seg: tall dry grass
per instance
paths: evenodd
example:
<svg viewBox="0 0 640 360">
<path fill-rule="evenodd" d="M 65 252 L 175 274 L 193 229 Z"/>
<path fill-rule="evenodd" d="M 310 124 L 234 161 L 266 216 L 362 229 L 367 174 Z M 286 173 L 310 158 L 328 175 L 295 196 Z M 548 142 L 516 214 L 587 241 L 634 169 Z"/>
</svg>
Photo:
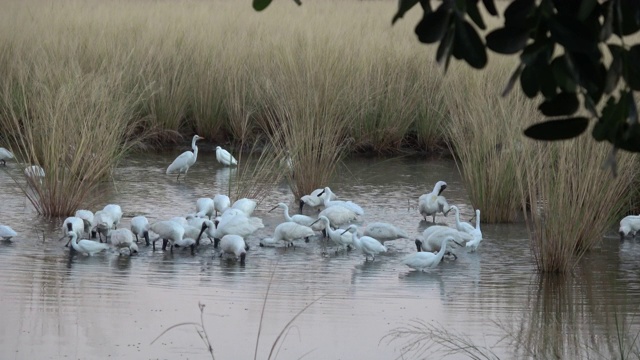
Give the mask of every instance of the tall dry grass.
<svg viewBox="0 0 640 360">
<path fill-rule="evenodd" d="M 583 255 L 601 241 L 605 232 L 618 220 L 632 194 L 633 176 L 638 163 L 630 153 L 618 153 L 618 175 L 613 177 L 609 168 L 602 168 L 611 153 L 611 148 L 607 143 L 595 143 L 587 133 L 577 138 L 569 141 L 548 143 L 526 140 L 525 146 L 530 154 L 529 161 L 518 163 L 520 197 L 524 208 L 527 228 L 530 234 L 532 250 L 538 269 L 542 272 L 565 273 L 573 269 Z"/>
<path fill-rule="evenodd" d="M 482 209 L 482 221 L 490 223 L 514 221 L 518 215 L 521 202 L 515 191 L 518 180 L 517 164 L 528 161 L 528 152 L 524 151 L 522 143 L 524 139 L 522 131 L 526 126 L 540 120 L 535 102 L 528 99 L 516 88 L 508 97 L 500 97 L 515 62 L 492 58 L 493 64 L 481 72 L 465 67 L 455 66 L 445 79 L 444 90 L 445 102 L 450 121 L 446 129 L 449 143 L 464 181 L 466 189 L 473 207 Z"/>
</svg>

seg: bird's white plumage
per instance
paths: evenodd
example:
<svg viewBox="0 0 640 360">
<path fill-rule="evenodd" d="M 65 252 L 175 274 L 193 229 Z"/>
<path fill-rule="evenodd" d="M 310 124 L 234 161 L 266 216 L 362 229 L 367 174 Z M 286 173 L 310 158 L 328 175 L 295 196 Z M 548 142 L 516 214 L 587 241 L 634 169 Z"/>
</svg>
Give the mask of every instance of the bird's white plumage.
<svg viewBox="0 0 640 360">
<path fill-rule="evenodd" d="M 365 255 L 365 260 L 367 260 L 370 255 L 375 262 L 375 255 L 387 251 L 387 248 L 383 245 L 377 240 L 371 237 L 367 236 L 358 237 L 358 229 L 356 225 L 351 225 L 343 232 L 351 232 L 352 236 L 353 245 L 358 249 L 362 251 Z"/>
<path fill-rule="evenodd" d="M 224 165 L 229 166 L 237 165 L 238 163 L 236 159 L 226 150 L 219 146 L 216 146 L 216 158 L 218 162 Z"/>
<path fill-rule="evenodd" d="M 184 217 L 180 216 L 176 216 L 169 219 L 169 221 L 172 221 L 177 223 L 182 226 L 189 225 L 189 220 L 188 220 Z M 193 219 L 195 218 L 190 218 Z"/>
<path fill-rule="evenodd" d="M 332 200 L 333 197 L 335 197 L 332 191 L 329 187 L 325 187 L 324 192 L 329 196 L 322 196 L 323 201 L 323 205 L 327 208 L 333 206 L 342 206 L 347 208 L 354 212 L 357 215 L 364 215 L 364 210 L 358 205 L 350 201 Z"/>
<path fill-rule="evenodd" d="M 298 224 L 311 227 L 314 231 L 319 231 L 324 230 L 325 226 L 323 222 L 316 222 L 317 219 L 304 215 L 300 214 L 296 214 L 290 217 L 289 211 L 289 207 L 284 203 L 278 203 L 278 205 L 269 211 L 272 211 L 277 208 L 282 208 L 283 210 L 285 220 L 290 222 L 294 222 Z"/>
<path fill-rule="evenodd" d="M 248 217 L 243 214 L 234 214 L 228 211 L 223 214 L 216 227 L 210 220 L 207 224 L 208 226 L 206 230 L 208 236 L 219 239 L 228 234 L 243 236 L 241 237 L 246 238 L 259 229 L 265 227 L 261 219 L 256 217 Z"/>
<path fill-rule="evenodd" d="M 472 230 L 470 234 L 472 235 L 473 239 L 467 242 L 466 245 L 467 249 L 468 249 L 472 252 L 476 251 L 480 243 L 483 239 L 483 236 L 480 227 L 480 210 L 476 208 L 475 214 L 476 212 L 476 225 L 474 229 Z"/>
<path fill-rule="evenodd" d="M 72 231 L 78 234 L 78 237 L 81 237 L 83 233 L 85 228 L 83 219 L 82 219 L 78 217 L 75 216 L 71 217 L 67 217 L 64 221 L 62 225 L 62 232 L 66 235 L 70 231 Z M 71 224 L 71 230 L 69 230 L 68 225 L 69 224 Z"/>
<path fill-rule="evenodd" d="M 114 221 L 111 213 L 103 210 L 98 210 L 94 215 L 94 227 L 101 239 L 103 234 L 106 237 L 113 227 Z"/>
<path fill-rule="evenodd" d="M 199 198 L 196 202 L 196 215 L 199 217 L 206 217 L 210 219 L 214 214 L 215 211 L 214 200 L 210 198 Z"/>
<path fill-rule="evenodd" d="M 433 191 L 430 193 L 421 195 L 419 198 L 419 210 L 420 214 L 424 217 L 425 221 L 427 216 L 432 216 L 432 220 L 435 224 L 435 217 L 437 213 L 442 213 L 446 216 L 450 210 L 450 208 L 445 198 L 441 194 L 447 186 L 446 182 L 442 181 L 438 181 L 435 185 Z"/>
<path fill-rule="evenodd" d="M 105 212 L 109 214 L 113 220 L 113 228 L 117 228 L 118 224 L 119 224 L 123 215 L 123 212 L 120 206 L 116 204 L 108 204 L 103 208 L 103 212 Z"/>
<path fill-rule="evenodd" d="M 126 248 L 129 249 L 129 256 L 138 251 L 137 245 L 133 241 L 134 235 L 130 229 L 123 228 L 113 230 L 109 233 L 108 240 L 112 246 L 118 249 Z"/>
<path fill-rule="evenodd" d="M 84 224 L 84 230 L 86 233 L 90 233 L 94 225 L 94 215 L 92 211 L 88 210 L 77 210 L 74 215 L 74 216 L 79 218 L 83 220 Z"/>
<path fill-rule="evenodd" d="M 453 243 L 463 247 L 462 244 L 473 239 L 471 235 L 467 233 L 461 232 L 456 229 L 447 226 L 437 225 L 429 227 L 423 231 L 421 242 L 422 242 L 422 247 L 424 251 L 433 252 L 440 250 L 442 239 L 447 238 L 451 238 L 449 245 L 450 247 L 449 252 L 455 256 L 455 252 L 453 250 Z"/>
<path fill-rule="evenodd" d="M 357 219 L 357 214 L 353 211 L 345 207 L 341 206 L 334 206 L 323 209 L 319 214 L 319 217 L 323 216 L 327 217 L 330 221 L 331 225 L 336 228 L 353 221 Z"/>
<path fill-rule="evenodd" d="M 300 211 L 302 211 L 304 205 L 314 208 L 323 205 L 324 200 L 328 195 L 331 201 L 335 199 L 335 194 L 328 194 L 321 188 L 312 191 L 309 195 L 305 195 L 300 198 Z"/>
<path fill-rule="evenodd" d="M 174 244 L 181 242 L 184 236 L 185 231 L 183 226 L 178 223 L 174 221 L 169 220 L 167 221 L 161 221 L 155 222 L 150 225 L 149 229 L 160 236 L 160 238 L 168 241 L 171 245 L 171 249 L 173 249 Z M 155 247 L 155 241 L 154 243 L 154 249 Z"/>
<path fill-rule="evenodd" d="M 441 261 L 446 251 L 447 244 L 452 238 L 446 237 L 441 240 L 440 249 L 437 254 L 431 252 L 427 252 L 421 251 L 421 244 L 420 240 L 416 240 L 417 249 L 416 253 L 411 254 L 403 258 L 402 262 L 409 267 L 414 269 L 423 271 L 427 268 L 433 268 L 437 266 Z"/>
<path fill-rule="evenodd" d="M 6 160 L 9 160 L 14 158 L 14 156 L 12 152 L 7 149 L 3 147 L 0 147 L 0 163 L 1 161 L 3 165 L 6 165 Z"/>
<path fill-rule="evenodd" d="M 229 208 L 234 209 L 236 209 L 241 211 L 247 216 L 251 216 L 257 205 L 257 202 L 254 200 L 246 198 L 241 198 L 233 203 L 233 205 Z"/>
<path fill-rule="evenodd" d="M 386 241 L 393 240 L 400 238 L 409 238 L 409 235 L 403 230 L 391 224 L 383 222 L 375 222 L 367 225 L 364 231 L 363 235 L 367 236 L 372 237 L 383 243 Z"/>
<path fill-rule="evenodd" d="M 105 243 L 99 243 L 95 241 L 83 239 L 78 241 L 78 233 L 71 231 L 67 233 L 70 238 L 71 244 L 74 250 L 86 256 L 92 256 L 96 254 L 109 248 L 109 245 Z"/>
<path fill-rule="evenodd" d="M 166 175 L 173 173 L 178 173 L 177 179 L 179 179 L 180 174 L 185 174 L 185 178 L 190 167 L 194 165 L 197 159 L 198 152 L 198 148 L 196 145 L 196 140 L 204 139 L 198 135 L 194 135 L 192 142 L 192 151 L 185 151 L 174 160 L 169 166 L 166 171 Z"/>
<path fill-rule="evenodd" d="M 455 215 L 456 227 L 457 230 L 471 234 L 471 233 L 474 229 L 474 226 L 469 223 L 460 221 L 460 219 L 459 212 L 460 212 L 458 207 L 454 205 L 453 205 L 449 208 L 455 211 Z"/>
<path fill-rule="evenodd" d="M 231 254 L 243 263 L 246 255 L 246 245 L 244 240 L 241 236 L 237 235 L 226 235 L 221 238 L 219 245 L 222 254 Z"/>
<path fill-rule="evenodd" d="M 640 215 L 630 215 L 621 219 L 620 223 L 619 232 L 621 240 L 627 235 L 631 234 L 635 237 L 637 232 L 640 230 Z"/>
<path fill-rule="evenodd" d="M 33 179 L 38 178 L 44 178 L 45 176 L 45 172 L 43 168 L 37 165 L 33 165 L 26 167 L 24 171 L 25 176 L 26 176 Z"/>
<path fill-rule="evenodd" d="M 224 211 L 231 206 L 230 198 L 226 195 L 220 194 L 216 194 L 213 199 L 214 203 L 214 208 L 216 213 L 216 217 L 219 213 L 225 212 Z"/>
<path fill-rule="evenodd" d="M 284 222 L 275 227 L 273 238 L 266 238 L 261 241 L 262 244 L 273 244 L 279 241 L 284 241 L 287 246 L 291 244 L 295 240 L 307 238 L 315 235 L 314 231 L 310 227 L 302 225 L 292 222 Z"/>
<path fill-rule="evenodd" d="M 8 241 L 13 237 L 17 236 L 17 233 L 10 227 L 6 225 L 0 225 L 0 236 L 3 240 Z"/>
<path fill-rule="evenodd" d="M 144 216 L 136 216 L 131 219 L 130 226 L 131 231 L 136 238 L 136 242 L 138 242 L 140 236 L 144 237 L 147 245 L 149 245 L 149 239 L 148 235 L 149 227 L 149 223 L 148 219 Z"/>
<path fill-rule="evenodd" d="M 325 229 L 329 238 L 340 248 L 345 248 L 350 245 L 353 245 L 353 238 L 351 232 L 346 232 L 342 229 L 338 230 L 333 229 L 330 225 L 329 219 L 325 216 L 320 216 L 317 221 L 323 223 Z"/>
</svg>

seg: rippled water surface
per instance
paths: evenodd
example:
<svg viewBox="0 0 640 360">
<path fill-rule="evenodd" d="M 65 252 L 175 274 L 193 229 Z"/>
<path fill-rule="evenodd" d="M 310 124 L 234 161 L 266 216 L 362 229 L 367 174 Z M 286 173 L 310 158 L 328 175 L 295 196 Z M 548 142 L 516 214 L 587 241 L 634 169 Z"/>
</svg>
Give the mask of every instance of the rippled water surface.
<svg viewBox="0 0 640 360">
<path fill-rule="evenodd" d="M 254 214 L 262 218 L 266 226 L 248 239 L 250 247 L 245 266 L 216 256 L 211 246 L 203 246 L 194 257 L 187 251 L 162 252 L 141 246 L 140 254 L 131 258 L 112 252 L 91 257 L 70 254 L 59 239 L 61 219 L 46 221 L 38 217 L 9 176 L 21 173 L 14 162 L 0 173 L 2 192 L 0 222 L 11 226 L 20 233 L 13 243 L 0 244 L 0 320 L 0 359 L 157 359 L 205 359 L 209 356 L 193 327 L 176 327 L 151 345 L 151 341 L 171 325 L 199 320 L 198 303 L 205 304 L 204 319 L 217 359 L 253 359 L 260 318 L 264 317 L 258 347 L 258 359 L 266 359 L 279 332 L 304 306 L 317 301 L 299 316 L 277 350 L 280 359 L 391 359 L 401 357 L 403 341 L 380 341 L 394 329 L 416 319 L 467 335 L 477 346 L 489 345 L 501 358 L 528 357 L 531 351 L 571 356 L 583 342 L 606 351 L 608 345 L 603 339 L 615 331 L 615 321 L 622 319 L 630 329 L 638 324 L 639 267 L 640 244 L 632 239 L 620 243 L 613 231 L 570 277 L 548 279 L 536 275 L 524 225 L 483 225 L 484 240 L 476 254 L 458 250 L 458 260 L 447 260 L 435 269 L 424 273 L 412 271 L 399 262 L 416 248 L 410 238 L 388 242 L 389 252 L 367 263 L 358 251 L 325 257 L 320 241 L 298 242 L 295 249 L 258 247 L 259 239 L 270 236 L 282 217 L 280 212 L 266 212 L 278 202 L 296 203 L 285 185 L 277 186 Z M 357 202 L 367 211 L 362 224 L 379 220 L 393 223 L 417 237 L 427 225 L 416 210 L 418 196 L 431 190 L 437 180 L 446 180 L 449 186 L 443 195 L 461 208 L 463 219 L 468 220 L 473 212 L 454 164 L 450 161 L 404 159 L 350 159 L 330 186 L 339 197 Z M 152 221 L 194 212 L 196 198 L 225 193 L 230 170 L 217 164 L 212 153 L 203 151 L 184 182 L 163 174 L 176 153 L 136 156 L 121 162 L 105 203 L 119 203 L 125 212 L 122 226 L 128 226 L 132 216 L 145 215 Z M 436 219 L 453 226 L 454 216 Z M 265 295 L 273 272 L 270 291 L 263 310 Z M 497 346 L 492 346 L 506 334 L 510 335 Z M 415 358 L 416 353 L 407 353 L 404 358 Z"/>
</svg>

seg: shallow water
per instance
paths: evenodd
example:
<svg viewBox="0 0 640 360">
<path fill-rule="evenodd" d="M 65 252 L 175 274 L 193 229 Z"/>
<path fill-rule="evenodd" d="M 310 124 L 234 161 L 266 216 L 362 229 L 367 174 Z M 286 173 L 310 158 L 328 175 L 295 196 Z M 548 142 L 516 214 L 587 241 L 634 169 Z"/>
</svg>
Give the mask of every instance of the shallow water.
<svg viewBox="0 0 640 360">
<path fill-rule="evenodd" d="M 476 254 L 458 250 L 458 260 L 447 260 L 435 269 L 424 273 L 409 270 L 399 260 L 416 249 L 411 239 L 388 242 L 389 252 L 367 263 L 358 251 L 324 257 L 320 241 L 298 242 L 295 249 L 258 247 L 259 239 L 270 236 L 283 215 L 266 212 L 278 202 L 287 202 L 295 209 L 294 198 L 282 184 L 258 208 L 255 214 L 263 219 L 266 226 L 247 240 L 251 247 L 245 265 L 217 257 L 210 246 L 203 246 L 194 257 L 187 251 L 162 252 L 141 246 L 140 254 L 131 258 L 112 252 L 91 257 L 70 254 L 59 241 L 61 220 L 45 221 L 38 217 L 9 176 L 21 173 L 13 162 L 0 175 L 3 192 L 0 222 L 11 226 L 20 233 L 13 243 L 0 244 L 0 318 L 5 322 L 0 332 L 0 359 L 108 359 L 205 359 L 210 357 L 193 327 L 175 327 L 151 346 L 151 341 L 172 325 L 200 320 L 199 303 L 205 304 L 204 320 L 217 359 L 245 359 L 253 357 L 260 319 L 264 315 L 257 356 L 265 360 L 280 330 L 304 307 L 316 301 L 296 319 L 277 351 L 280 359 L 391 359 L 401 357 L 403 341 L 389 343 L 381 338 L 416 319 L 467 335 L 477 346 L 488 346 L 502 358 L 529 357 L 533 352 L 551 357 L 578 357 L 585 343 L 608 355 L 610 334 L 615 334 L 615 320 L 624 320 L 631 331 L 638 328 L 636 297 L 640 294 L 639 268 L 640 243 L 630 239 L 620 243 L 613 231 L 571 276 L 542 278 L 535 273 L 524 224 L 483 225 L 484 240 Z M 473 213 L 454 164 L 448 160 L 392 159 L 350 159 L 330 186 L 341 197 L 356 201 L 367 211 L 363 222 L 388 221 L 416 236 L 427 226 L 416 210 L 418 195 L 430 191 L 437 180 L 447 180 L 446 196 L 450 204 L 458 204 L 466 221 Z M 121 204 L 125 214 L 122 225 L 128 227 L 130 218 L 141 213 L 153 221 L 194 212 L 196 198 L 225 192 L 230 171 L 216 163 L 214 153 L 203 151 L 184 182 L 163 174 L 175 153 L 147 154 L 126 159 L 118 168 L 107 202 Z M 454 216 L 436 218 L 453 226 Z M 263 314 L 263 305 L 272 274 L 271 285 Z M 416 358 L 416 353 L 406 353 L 403 358 Z M 508 333 L 508 338 L 493 346 Z"/>
</svg>

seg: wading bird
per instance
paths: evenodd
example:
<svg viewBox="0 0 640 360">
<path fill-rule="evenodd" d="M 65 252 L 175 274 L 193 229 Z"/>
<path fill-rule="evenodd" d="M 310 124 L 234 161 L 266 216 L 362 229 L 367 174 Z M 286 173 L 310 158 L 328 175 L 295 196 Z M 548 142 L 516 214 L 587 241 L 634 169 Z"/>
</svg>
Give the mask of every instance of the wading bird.
<svg viewBox="0 0 640 360">
<path fill-rule="evenodd" d="M 284 209 L 284 216 L 285 220 L 290 222 L 294 222 L 298 224 L 311 227 L 314 231 L 320 231 L 325 228 L 324 223 L 316 221 L 319 220 L 312 217 L 300 214 L 296 214 L 290 217 L 288 206 L 284 203 L 279 203 L 268 212 L 270 212 L 276 209 L 276 208 L 280 208 Z"/>
<path fill-rule="evenodd" d="M 84 229 L 84 222 L 81 218 L 73 216 L 75 217 L 67 217 L 64 221 L 62 226 L 62 230 L 64 235 L 58 240 L 62 240 L 67 235 L 69 231 L 75 232 L 79 237 L 83 235 Z M 70 238 L 69 240 L 65 245 L 67 248 L 71 240 Z"/>
<path fill-rule="evenodd" d="M 470 233 L 473 237 L 474 238 L 466 243 L 466 247 L 472 252 L 476 251 L 480 243 L 483 239 L 482 233 L 480 227 L 480 210 L 476 208 L 475 215 L 476 221 L 476 225 L 473 231 Z"/>
<path fill-rule="evenodd" d="M 421 195 L 419 198 L 419 213 L 423 216 L 425 221 L 427 216 L 432 216 L 432 222 L 435 223 L 435 217 L 438 212 L 442 213 L 447 217 L 450 208 L 445 198 L 440 194 L 446 189 L 447 185 L 444 181 L 438 181 L 435 185 L 433 191 L 430 193 Z"/>
<path fill-rule="evenodd" d="M 635 239 L 637 231 L 640 230 L 640 215 L 630 215 L 623 218 L 620 222 L 619 233 L 621 242 L 627 234 L 632 234 Z"/>
<path fill-rule="evenodd" d="M 328 237 L 336 244 L 338 248 L 336 251 L 336 253 L 343 248 L 348 251 L 350 245 L 353 245 L 353 239 L 352 234 L 348 232 L 344 232 L 343 229 L 338 230 L 334 230 L 330 225 L 329 219 L 325 216 L 320 216 L 316 222 L 322 222 L 326 231 Z"/>
<path fill-rule="evenodd" d="M 342 206 L 347 208 L 351 210 L 358 215 L 364 215 L 364 210 L 360 206 L 350 201 L 331 200 L 335 196 L 329 187 L 325 187 L 323 192 L 317 195 L 319 197 L 324 194 L 329 194 L 326 196 L 322 197 L 323 201 L 323 205 L 327 208 L 333 206 Z"/>
<path fill-rule="evenodd" d="M 96 234 L 92 232 L 92 229 L 94 225 L 94 213 L 88 210 L 77 210 L 74 215 L 74 216 L 79 218 L 83 220 L 84 224 L 84 232 L 91 235 L 92 238 L 94 238 Z"/>
<path fill-rule="evenodd" d="M 69 231 L 68 234 L 73 249 L 82 254 L 86 256 L 92 256 L 96 254 L 109 248 L 109 245 L 104 243 L 100 243 L 90 240 L 83 239 L 78 241 L 78 234 L 73 231 Z"/>
<path fill-rule="evenodd" d="M 141 236 L 145 239 L 145 243 L 147 246 L 150 245 L 149 238 L 149 223 L 148 219 L 144 216 L 136 216 L 131 219 L 130 227 L 131 231 L 136 237 L 136 243 L 140 242 L 139 241 L 139 236 Z"/>
<path fill-rule="evenodd" d="M 149 230 L 159 235 L 159 238 L 163 239 L 162 251 L 166 250 L 167 243 L 170 243 L 170 249 L 172 253 L 173 251 L 174 244 L 179 243 L 182 241 L 185 232 L 184 227 L 176 222 L 170 220 L 168 221 L 159 221 L 154 223 L 150 225 Z M 155 243 L 156 239 L 153 242 L 153 249 L 155 252 Z"/>
<path fill-rule="evenodd" d="M 451 238 L 454 243 L 459 246 L 464 246 L 461 244 L 474 238 L 470 234 L 458 231 L 458 230 L 447 226 L 439 225 L 435 225 L 429 227 L 423 231 L 422 239 L 417 239 L 422 242 L 422 249 L 431 252 L 435 252 L 440 250 L 442 239 L 447 238 Z M 457 256 L 451 249 L 445 254 L 450 254 L 457 260 Z"/>
<path fill-rule="evenodd" d="M 251 216 L 257 205 L 257 202 L 254 200 L 246 198 L 241 198 L 233 203 L 233 205 L 229 208 L 234 209 L 236 209 L 241 211 L 247 216 Z"/>
<path fill-rule="evenodd" d="M 206 217 L 209 219 L 213 216 L 215 211 L 214 200 L 210 198 L 198 198 L 196 204 L 196 216 L 203 218 Z"/>
<path fill-rule="evenodd" d="M 114 221 L 111 213 L 103 210 L 98 210 L 94 215 L 94 227 L 91 231 L 96 231 L 100 242 L 102 242 L 102 234 L 106 238 L 113 227 Z"/>
<path fill-rule="evenodd" d="M 386 241 L 399 239 L 400 238 L 409 238 L 409 235 L 404 231 L 391 224 L 382 222 L 376 222 L 366 225 L 363 235 L 375 238 L 377 240 L 383 243 Z"/>
<path fill-rule="evenodd" d="M 216 158 L 218 162 L 226 166 L 230 166 L 237 165 L 238 163 L 236 159 L 226 150 L 219 146 L 216 146 Z"/>
<path fill-rule="evenodd" d="M 353 211 L 345 207 L 341 206 L 334 206 L 326 208 L 319 213 L 319 217 L 324 216 L 329 219 L 331 224 L 334 228 L 338 228 L 342 225 L 346 224 L 357 219 L 357 214 Z"/>
<path fill-rule="evenodd" d="M 293 246 L 295 250 L 295 247 L 292 241 L 299 239 L 305 239 L 305 242 L 308 242 L 310 237 L 315 235 L 314 231 L 310 227 L 302 225 L 292 222 L 284 222 L 276 226 L 273 238 L 265 238 L 260 242 L 260 246 L 272 245 L 276 243 L 281 240 L 285 242 L 286 247 Z"/>
<path fill-rule="evenodd" d="M 231 204 L 230 199 L 227 195 L 219 194 L 218 194 L 214 196 L 213 200 L 214 202 L 215 216 L 218 216 L 218 213 L 222 213 L 223 212 L 228 208 L 229 208 Z"/>
<path fill-rule="evenodd" d="M 2 165 L 6 166 L 6 160 L 9 160 L 14 158 L 14 156 L 12 152 L 3 147 L 0 147 L 0 161 L 2 164 Z"/>
<path fill-rule="evenodd" d="M 465 232 L 470 234 L 474 229 L 473 225 L 469 223 L 460 221 L 459 213 L 459 209 L 457 206 L 453 205 L 449 208 L 455 211 L 455 213 L 456 229 L 460 231 Z"/>
<path fill-rule="evenodd" d="M 180 174 L 185 174 L 185 178 L 190 167 L 194 165 L 197 159 L 198 152 L 198 148 L 196 145 L 196 141 L 204 138 L 198 135 L 194 135 L 192 142 L 192 151 L 185 151 L 174 160 L 169 166 L 166 171 L 166 175 L 177 172 L 178 173 L 177 180 L 179 180 Z"/>
<path fill-rule="evenodd" d="M 423 271 L 427 268 L 434 268 L 441 262 L 446 251 L 447 243 L 453 240 L 451 237 L 446 237 L 442 239 L 440 249 L 437 254 L 430 252 L 426 252 L 422 251 L 422 242 L 417 239 L 415 241 L 417 249 L 417 252 L 409 255 L 405 257 L 402 261 L 403 263 L 411 268 L 418 270 Z"/>
<path fill-rule="evenodd" d="M 17 234 L 11 227 L 4 225 L 0 225 L 0 238 L 5 241 L 10 241 L 12 237 L 13 237 L 17 236 Z"/>
<path fill-rule="evenodd" d="M 116 229 L 111 231 L 108 236 L 108 242 L 110 242 L 112 246 L 119 249 L 123 249 L 125 248 L 129 249 L 129 254 L 130 256 L 138 252 L 138 247 L 133 241 L 134 236 L 131 230 L 124 228 Z"/>
<path fill-rule="evenodd" d="M 237 235 L 224 235 L 220 240 L 219 246 L 221 251 L 221 257 L 225 254 L 231 254 L 235 256 L 236 260 L 239 260 L 241 264 L 244 264 L 246 255 L 248 248 L 244 240 L 241 236 Z"/>
<path fill-rule="evenodd" d="M 353 245 L 358 249 L 362 251 L 365 255 L 365 261 L 368 261 L 368 257 L 371 256 L 373 261 L 375 261 L 375 255 L 376 255 L 382 252 L 386 252 L 388 249 L 377 240 L 369 236 L 365 236 L 359 237 L 357 233 L 357 226 L 351 225 L 342 233 L 351 232 L 352 236 Z"/>
<path fill-rule="evenodd" d="M 324 198 L 331 195 L 325 193 L 324 189 L 315 189 L 309 195 L 305 195 L 300 198 L 299 209 L 300 213 L 302 213 L 304 205 L 314 208 L 318 207 L 323 205 Z M 335 199 L 335 195 L 332 193 L 333 198 L 329 199 L 331 200 Z"/>
<path fill-rule="evenodd" d="M 120 206 L 116 204 L 108 204 L 103 208 L 103 212 L 104 212 L 108 213 L 113 220 L 113 228 L 115 229 L 121 220 L 122 216 L 123 216 L 123 212 Z"/>
</svg>

